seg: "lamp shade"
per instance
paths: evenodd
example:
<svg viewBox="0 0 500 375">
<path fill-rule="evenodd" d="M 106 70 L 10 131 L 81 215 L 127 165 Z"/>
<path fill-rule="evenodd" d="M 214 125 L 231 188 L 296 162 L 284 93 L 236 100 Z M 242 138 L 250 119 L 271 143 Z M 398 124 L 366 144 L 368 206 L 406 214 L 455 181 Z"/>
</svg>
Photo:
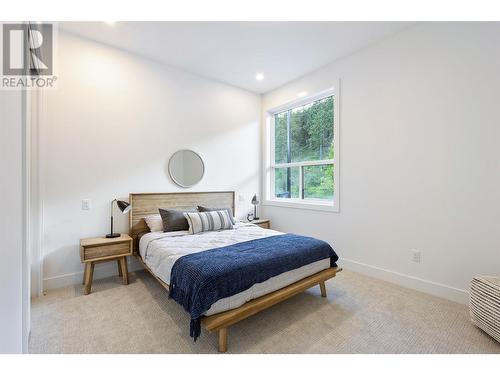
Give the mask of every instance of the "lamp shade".
<svg viewBox="0 0 500 375">
<path fill-rule="evenodd" d="M 119 209 L 120 209 L 122 213 L 126 213 L 133 207 L 128 202 L 117 200 L 117 205 Z"/>
<path fill-rule="evenodd" d="M 252 199 L 251 203 L 254 205 L 258 205 L 260 203 L 256 194 L 255 194 Z"/>
</svg>

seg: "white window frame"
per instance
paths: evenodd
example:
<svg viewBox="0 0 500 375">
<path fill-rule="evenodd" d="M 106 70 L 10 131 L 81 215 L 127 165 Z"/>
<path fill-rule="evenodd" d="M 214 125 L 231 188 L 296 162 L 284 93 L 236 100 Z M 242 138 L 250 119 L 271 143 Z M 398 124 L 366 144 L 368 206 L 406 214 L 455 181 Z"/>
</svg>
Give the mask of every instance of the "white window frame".
<svg viewBox="0 0 500 375">
<path fill-rule="evenodd" d="M 263 158 L 264 164 L 264 199 L 263 204 L 270 206 L 277 206 L 316 210 L 338 212 L 340 207 L 339 202 L 340 195 L 339 186 L 339 178 L 340 174 L 339 161 L 340 150 L 339 131 L 340 126 L 339 119 L 340 85 L 338 80 L 335 86 L 319 93 L 292 101 L 280 106 L 270 109 L 266 111 L 265 140 L 265 145 Z M 334 159 L 319 160 L 299 162 L 283 163 L 276 164 L 274 159 L 275 155 L 274 148 L 274 115 L 309 103 L 323 99 L 330 96 L 334 96 L 333 123 L 333 135 Z M 299 180 L 299 190 L 303 189 L 303 168 L 307 166 L 318 165 L 330 165 L 334 165 L 334 179 L 333 183 L 334 187 L 334 195 L 333 200 L 329 200 L 294 198 L 276 198 L 274 190 L 274 172 L 276 168 L 296 167 L 300 167 Z"/>
</svg>

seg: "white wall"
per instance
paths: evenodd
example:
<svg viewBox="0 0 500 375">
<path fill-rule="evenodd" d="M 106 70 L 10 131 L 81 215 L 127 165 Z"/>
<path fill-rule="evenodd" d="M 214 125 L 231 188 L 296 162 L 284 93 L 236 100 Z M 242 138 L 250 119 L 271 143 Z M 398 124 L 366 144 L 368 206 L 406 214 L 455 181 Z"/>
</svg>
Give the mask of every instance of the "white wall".
<svg viewBox="0 0 500 375">
<path fill-rule="evenodd" d="M 43 206 L 43 233 L 44 283 L 46 288 L 81 282 L 83 268 L 79 258 L 79 238 L 102 235 L 109 232 L 109 203 L 115 197 L 127 199 L 130 192 L 157 192 L 236 190 L 236 215 L 243 216 L 252 209 L 250 202 L 252 195 L 260 189 L 260 96 L 232 87 L 192 75 L 122 51 L 65 33 L 59 32 L 58 89 L 45 92 L 46 114 L 40 132 L 40 175 Z M 187 190 L 177 187 L 168 176 L 167 167 L 169 156 L 179 149 L 192 149 L 200 154 L 204 160 L 206 168 L 205 176 L 199 184 Z M 96 267 L 96 277 L 116 274 L 115 263 L 105 263 Z M 115 220 L 117 231 L 128 232 L 128 216 L 116 213 Z M 84 197 L 92 200 L 92 211 L 81 211 L 81 201 Z M 240 203 L 239 194 L 245 200 Z"/>
<path fill-rule="evenodd" d="M 23 114 L 22 91 L 0 91 L 0 149 L 1 153 L 0 164 L 1 177 L 0 188 L 0 195 L 2 199 L 2 205 L 0 217 L 0 234 L 1 238 L 0 255 L 0 353 L 21 353 L 23 349 L 23 294 L 23 268 L 23 131 Z"/>
<path fill-rule="evenodd" d="M 402 284 L 464 302 L 468 283 L 474 274 L 500 274 L 500 173 L 500 23 L 430 23 L 415 26 L 382 42 L 329 65 L 265 95 L 263 99 L 263 112 L 297 98 L 297 93 L 306 91 L 312 94 L 330 87 L 337 77 L 341 79 L 340 124 L 341 184 L 340 213 L 333 213 L 266 206 L 263 211 L 277 229 L 316 236 L 329 241 L 344 260 L 340 262 L 345 266 Z M 422 264 L 412 263 L 410 249 L 422 250 Z"/>
</svg>

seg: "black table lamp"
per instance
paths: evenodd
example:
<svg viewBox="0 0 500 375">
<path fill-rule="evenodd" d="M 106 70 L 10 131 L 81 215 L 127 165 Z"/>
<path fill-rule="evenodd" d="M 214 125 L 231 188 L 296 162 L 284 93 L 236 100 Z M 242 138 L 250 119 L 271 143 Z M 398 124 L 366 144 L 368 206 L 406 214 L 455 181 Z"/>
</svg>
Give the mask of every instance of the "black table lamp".
<svg viewBox="0 0 500 375">
<path fill-rule="evenodd" d="M 258 216 L 257 218 L 257 213 L 256 209 L 258 204 L 260 203 L 258 199 L 256 193 L 253 197 L 251 202 L 254 206 L 254 216 L 253 220 L 258 220 L 259 218 Z"/>
<path fill-rule="evenodd" d="M 105 236 L 107 237 L 105 238 L 116 238 L 121 236 L 121 234 L 119 233 L 114 233 L 113 230 L 113 203 L 116 202 L 118 207 L 123 214 L 127 213 L 132 207 L 129 203 L 120 200 L 114 199 L 111 203 L 111 232 Z"/>
</svg>

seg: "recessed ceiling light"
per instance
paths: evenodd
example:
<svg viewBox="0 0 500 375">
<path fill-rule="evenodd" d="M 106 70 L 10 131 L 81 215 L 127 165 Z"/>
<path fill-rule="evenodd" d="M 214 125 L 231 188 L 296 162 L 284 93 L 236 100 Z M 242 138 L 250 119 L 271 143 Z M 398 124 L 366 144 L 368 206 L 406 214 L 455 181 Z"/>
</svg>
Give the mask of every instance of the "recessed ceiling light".
<svg viewBox="0 0 500 375">
<path fill-rule="evenodd" d="M 257 79 L 255 80 L 262 81 L 264 79 L 264 75 L 261 73 L 257 73 L 255 77 Z"/>
<path fill-rule="evenodd" d="M 304 97 L 308 94 L 307 91 L 303 91 L 301 92 L 300 92 L 296 95 L 299 97 Z"/>
<path fill-rule="evenodd" d="M 111 26 L 114 26 L 116 22 L 114 21 L 105 21 L 105 23 Z"/>
</svg>

